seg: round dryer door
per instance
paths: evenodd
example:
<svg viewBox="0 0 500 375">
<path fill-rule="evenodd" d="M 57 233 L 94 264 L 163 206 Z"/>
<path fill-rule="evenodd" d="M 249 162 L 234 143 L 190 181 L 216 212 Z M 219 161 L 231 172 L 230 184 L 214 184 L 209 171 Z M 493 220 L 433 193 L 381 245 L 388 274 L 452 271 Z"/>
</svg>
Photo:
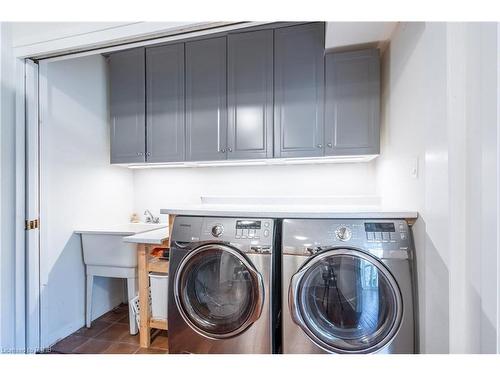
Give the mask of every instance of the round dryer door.
<svg viewBox="0 0 500 375">
<path fill-rule="evenodd" d="M 363 252 L 352 249 L 333 249 L 315 255 L 292 278 L 289 296 L 289 303 L 293 319 L 318 346 L 327 351 L 337 353 L 369 353 L 379 351 L 391 341 L 399 329 L 403 312 L 401 292 L 393 276 L 379 260 Z"/>
<path fill-rule="evenodd" d="M 207 337 L 220 339 L 235 336 L 241 333 L 260 317 L 264 301 L 264 289 L 262 277 L 246 257 L 236 249 L 222 244 L 208 244 L 199 247 L 188 253 L 179 266 L 175 279 L 174 292 L 176 302 L 179 310 L 184 319 L 195 331 Z"/>
</svg>

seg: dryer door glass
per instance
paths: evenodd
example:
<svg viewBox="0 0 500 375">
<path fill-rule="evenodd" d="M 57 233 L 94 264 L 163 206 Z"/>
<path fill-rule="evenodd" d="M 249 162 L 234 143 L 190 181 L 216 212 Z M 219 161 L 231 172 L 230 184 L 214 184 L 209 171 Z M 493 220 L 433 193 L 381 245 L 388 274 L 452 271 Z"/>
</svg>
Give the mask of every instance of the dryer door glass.
<svg viewBox="0 0 500 375">
<path fill-rule="evenodd" d="M 186 321 L 193 328 L 203 335 L 216 338 L 227 338 L 241 333 L 259 317 L 263 302 L 263 283 L 260 275 L 253 266 L 238 250 L 222 245 L 206 245 L 192 251 L 181 263 L 176 276 L 175 289 L 176 300 L 180 311 Z"/>
<path fill-rule="evenodd" d="M 382 263 L 367 254 L 352 250 L 332 250 L 315 256 L 294 278 L 296 295 L 294 296 L 296 319 L 308 335 L 320 346 L 329 351 L 344 353 L 365 353 L 380 350 L 393 338 L 400 325 L 402 313 L 402 303 L 400 291 L 393 277 Z"/>
</svg>

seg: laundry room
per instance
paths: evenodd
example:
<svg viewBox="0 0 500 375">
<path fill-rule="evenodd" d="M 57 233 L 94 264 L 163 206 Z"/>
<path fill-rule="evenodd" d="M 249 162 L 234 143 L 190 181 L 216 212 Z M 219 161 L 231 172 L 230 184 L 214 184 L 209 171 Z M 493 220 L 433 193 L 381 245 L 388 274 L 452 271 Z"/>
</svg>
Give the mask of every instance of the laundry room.
<svg viewBox="0 0 500 375">
<path fill-rule="evenodd" d="M 228 17 L 234 21 L 146 22 L 0 22 L 2 96 L 2 181 L 2 228 L 0 350 L 5 353 L 66 354 L 500 354 L 499 174 L 500 170 L 500 27 L 498 22 L 456 22 L 357 20 L 332 21 L 326 16 L 300 19 L 275 17 L 267 21 L 243 21 L 244 17 Z"/>
</svg>

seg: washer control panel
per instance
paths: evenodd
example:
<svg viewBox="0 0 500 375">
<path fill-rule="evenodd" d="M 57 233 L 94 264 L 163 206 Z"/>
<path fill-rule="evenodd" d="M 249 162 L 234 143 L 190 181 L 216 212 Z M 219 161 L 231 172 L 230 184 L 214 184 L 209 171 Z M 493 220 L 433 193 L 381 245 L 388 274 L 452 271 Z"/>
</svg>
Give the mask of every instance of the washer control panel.
<svg viewBox="0 0 500 375">
<path fill-rule="evenodd" d="M 259 239 L 263 236 L 265 238 L 270 236 L 270 229 L 271 225 L 268 221 L 262 222 L 262 220 L 245 219 L 243 220 L 237 220 L 235 226 L 235 239 Z"/>
<path fill-rule="evenodd" d="M 221 224 L 217 224 L 212 227 L 211 232 L 214 237 L 219 237 L 223 234 L 224 230 L 224 226 Z"/>
<path fill-rule="evenodd" d="M 184 246 L 188 243 L 206 241 L 217 242 L 219 241 L 228 243 L 247 253 L 266 254 L 271 254 L 274 246 L 274 234 L 276 222 L 274 219 L 262 218 L 250 218 L 204 217 L 186 216 L 180 215 L 175 218 L 172 234 L 172 241 L 180 243 Z"/>
<path fill-rule="evenodd" d="M 270 219 L 250 218 L 227 218 L 205 217 L 203 220 L 202 232 L 200 236 L 200 240 L 216 240 L 225 241 L 233 243 L 246 244 L 250 246 L 272 245 L 273 241 L 274 225 L 274 220 Z"/>
</svg>

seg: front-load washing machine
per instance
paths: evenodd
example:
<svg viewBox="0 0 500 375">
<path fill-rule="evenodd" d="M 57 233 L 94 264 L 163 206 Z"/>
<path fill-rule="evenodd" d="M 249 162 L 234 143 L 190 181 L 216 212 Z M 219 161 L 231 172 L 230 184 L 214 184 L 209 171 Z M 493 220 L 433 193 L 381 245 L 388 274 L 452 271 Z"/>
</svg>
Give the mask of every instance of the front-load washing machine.
<svg viewBox="0 0 500 375">
<path fill-rule="evenodd" d="M 404 220 L 382 220 L 286 219 L 283 223 L 282 255 L 283 353 L 415 353 L 417 349 L 416 336 L 416 303 L 414 259 L 414 249 L 410 228 Z"/>
<path fill-rule="evenodd" d="M 273 265 L 275 221 L 271 219 L 204 217 L 176 216 L 174 223 L 171 240 L 168 324 L 169 328 L 169 353 L 273 353 L 273 316 L 271 282 L 274 275 Z"/>
</svg>

